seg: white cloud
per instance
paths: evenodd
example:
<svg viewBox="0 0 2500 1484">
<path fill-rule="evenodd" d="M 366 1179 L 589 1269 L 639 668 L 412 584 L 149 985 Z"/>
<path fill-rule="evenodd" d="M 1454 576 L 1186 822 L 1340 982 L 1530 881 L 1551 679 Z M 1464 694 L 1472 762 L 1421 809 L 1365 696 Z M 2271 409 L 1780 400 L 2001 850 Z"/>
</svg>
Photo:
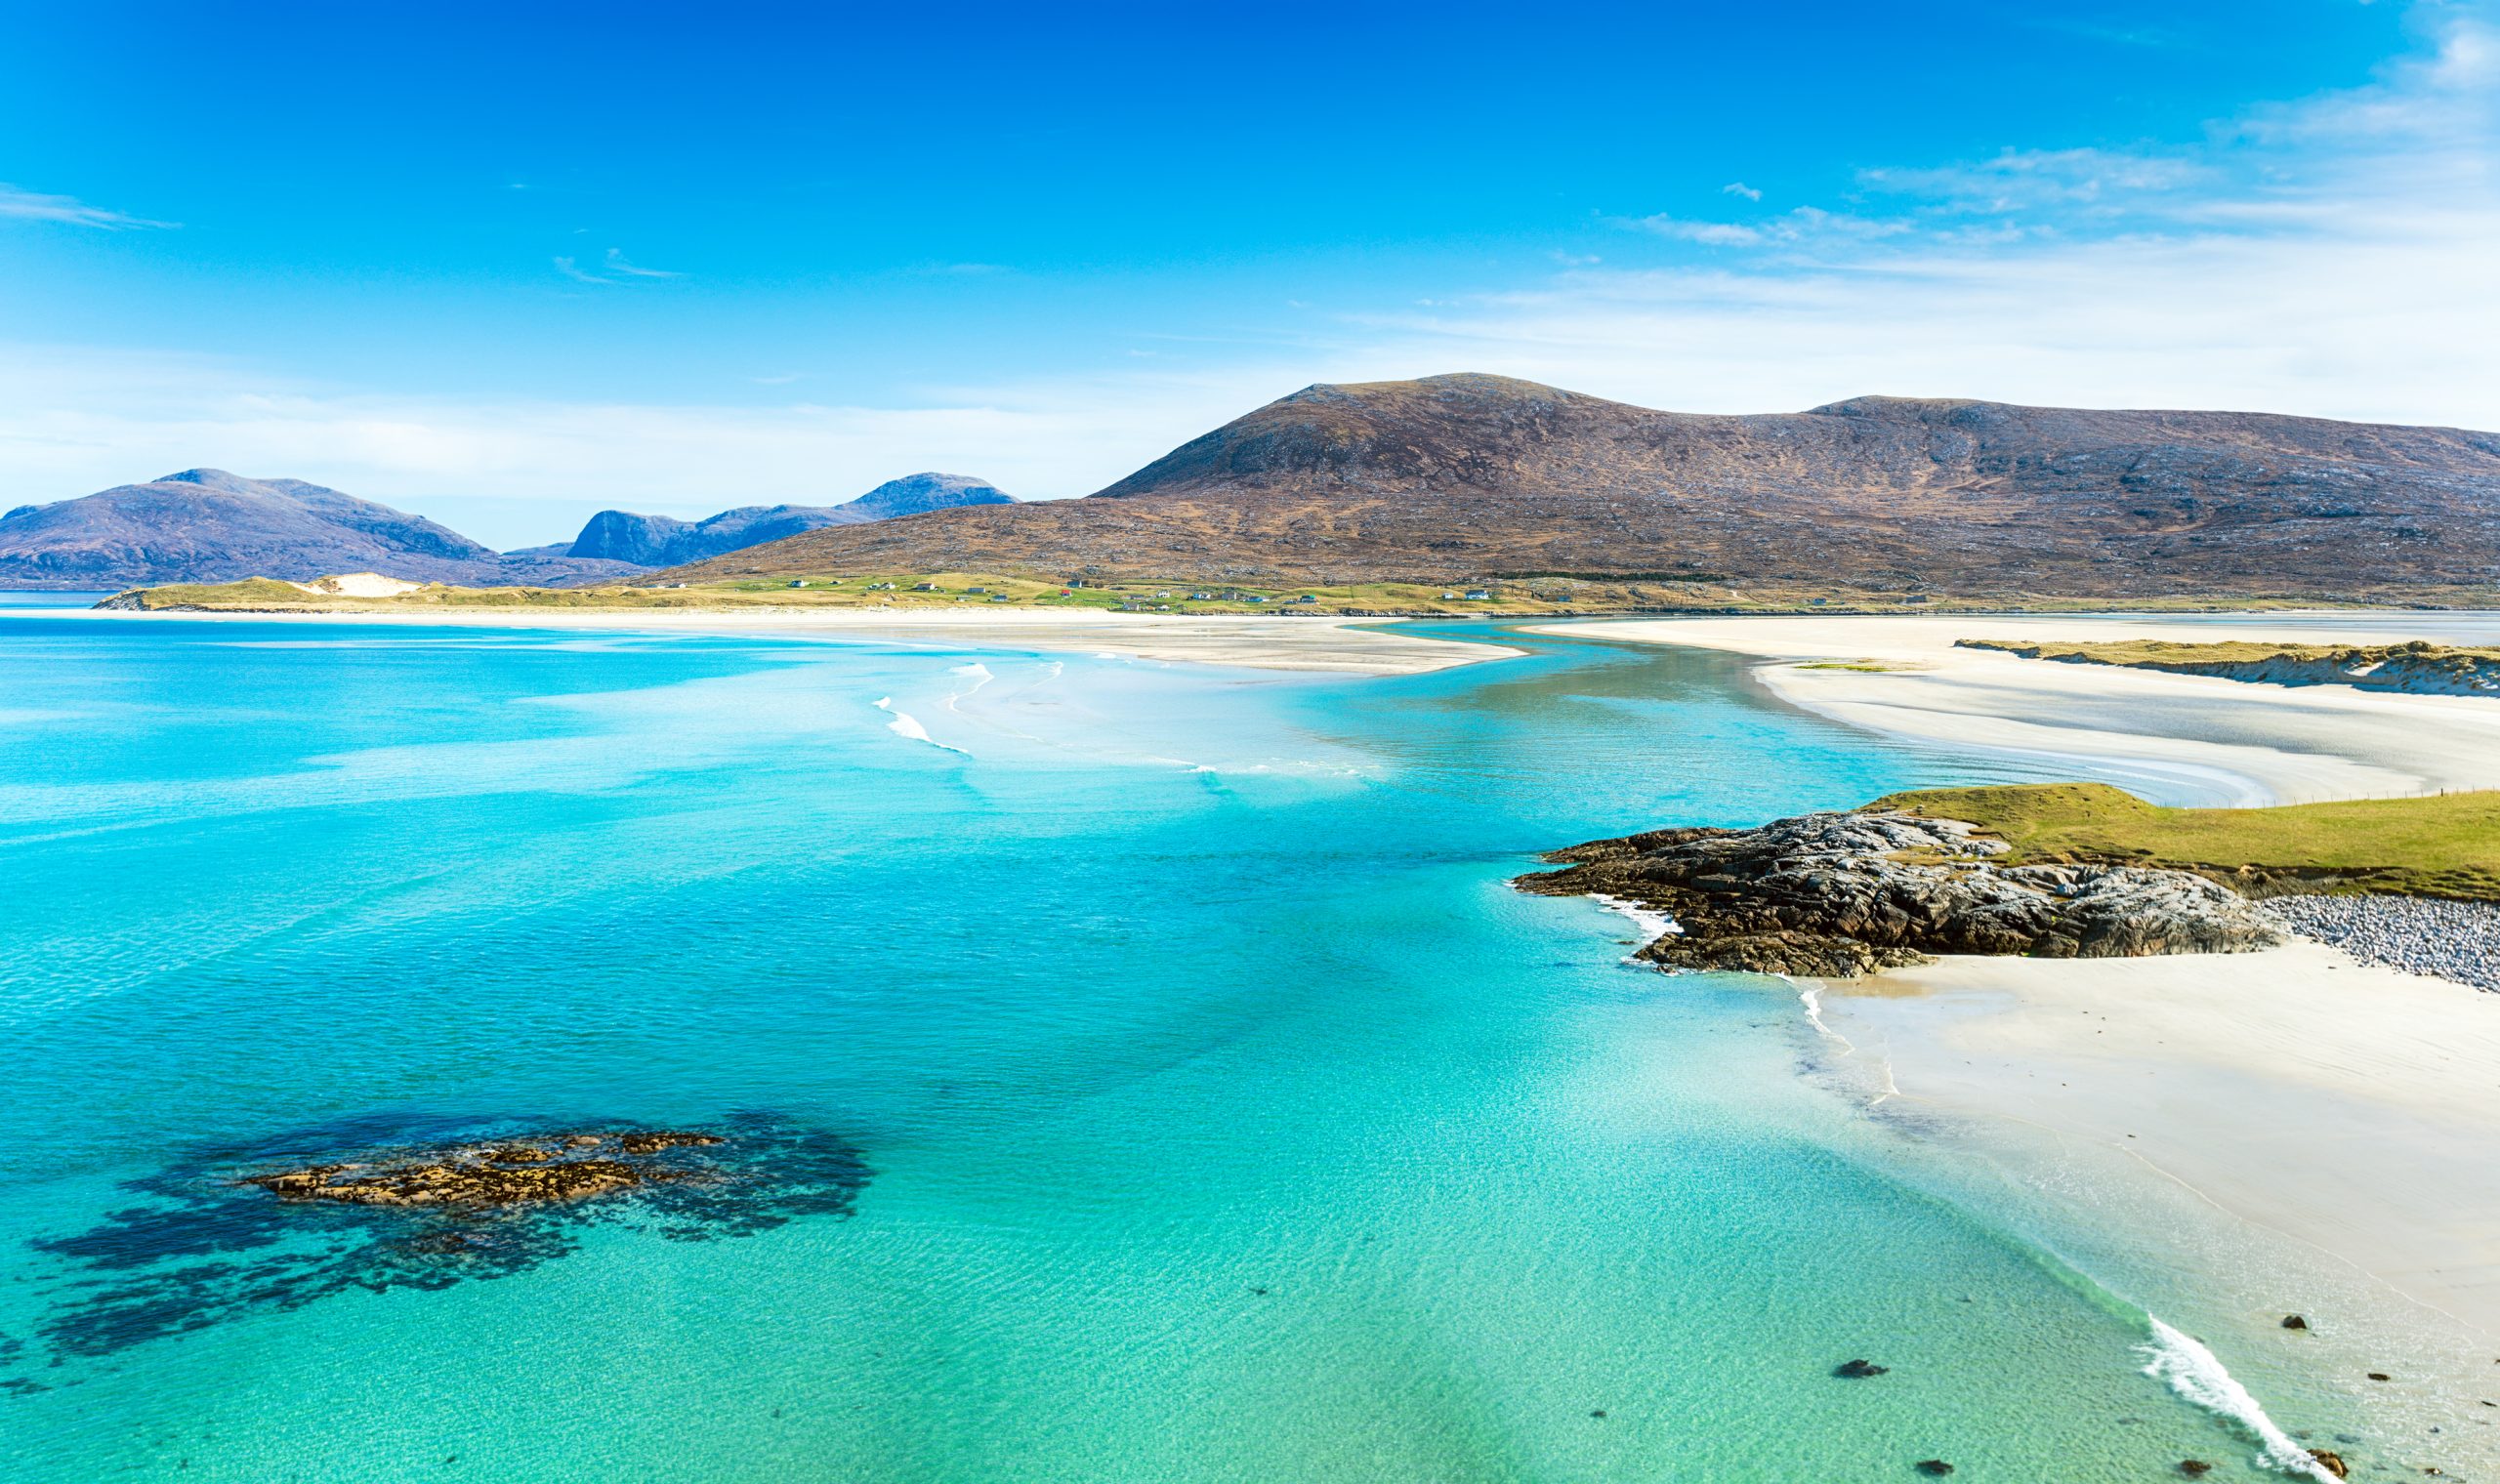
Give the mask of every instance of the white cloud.
<svg viewBox="0 0 2500 1484">
<path fill-rule="evenodd" d="M 1927 168 L 1875 168 L 1859 172 L 1859 185 L 1877 192 L 1920 198 L 1922 204 L 1944 210 L 2001 212 L 2049 207 L 2115 205 L 2137 196 L 2177 191 L 2212 180 L 2215 169 L 2179 153 L 2148 149 L 2135 152 L 2079 147 L 2054 150 L 2006 150 L 1989 159 Z"/>
<path fill-rule="evenodd" d="M 631 263 L 619 249 L 611 247 L 606 250 L 604 266 L 607 271 L 634 277 L 660 278 L 674 278 L 683 276 L 681 272 L 640 267 Z"/>
<path fill-rule="evenodd" d="M 1209 428 L 1314 378 L 1273 365 L 1203 374 L 1164 369 L 1010 385 L 921 389 L 911 405 L 841 405 L 808 402 L 729 406 L 416 397 L 294 382 L 242 362 L 199 355 L 98 352 L 55 346 L 0 345 L 0 507 L 59 500 L 200 465 L 255 475 L 300 477 L 430 515 L 501 549 L 569 538 L 593 511 L 611 506 L 691 517 L 740 504 L 839 502 L 902 474 L 931 469 L 979 475 L 1026 498 L 1076 495 L 1104 486 Z"/>
<path fill-rule="evenodd" d="M 1750 246 L 1762 243 L 1767 237 L 1762 230 L 1743 225 L 1680 219 L 1663 213 L 1636 220 L 1632 225 L 1659 235 L 1713 246 Z"/>
<path fill-rule="evenodd" d="M 1750 201 L 1759 202 L 1763 197 L 1763 192 L 1759 189 L 1748 186 L 1741 182 L 1733 182 L 1722 186 L 1722 194 L 1741 197 Z"/>
<path fill-rule="evenodd" d="M 146 228 L 172 228 L 180 224 L 150 220 L 91 205 L 65 195 L 37 193 L 0 182 L 0 218 L 39 221 L 114 230 Z"/>
<path fill-rule="evenodd" d="M 630 278 L 669 279 L 684 276 L 680 272 L 640 267 L 631 263 L 618 248 L 607 248 L 597 271 L 581 267 L 576 257 L 559 256 L 552 260 L 557 270 L 565 277 L 587 284 L 616 284 Z"/>
<path fill-rule="evenodd" d="M 2492 30 L 2470 19 L 2449 21 L 2425 52 L 2373 84 L 2222 121 L 2201 144 L 2122 150 L 2045 148 L 1889 173 L 1885 215 L 1846 201 L 1726 224 L 1658 217 L 1636 223 L 1607 264 L 1557 259 L 1529 281 L 1480 286 L 1411 281 L 1382 295 L 1380 312 L 1348 316 L 1280 309 L 1258 325 L 1256 351 L 1172 340 L 1169 356 L 1007 382 L 896 390 L 883 405 L 803 402 L 728 406 L 435 397 L 302 383 L 242 361 L 0 345 L 0 504 L 56 499 L 197 464 L 309 478 L 434 515 L 501 547 L 557 540 L 604 504 L 691 516 L 738 504 L 845 499 L 897 474 L 932 468 L 985 476 L 1023 496 L 1066 496 L 1097 489 L 1214 426 L 1312 381 L 1378 380 L 1467 369 L 1519 375 L 1647 405 L 1710 412 L 1795 409 L 1873 391 L 2076 405 L 2229 407 L 2500 429 L 2500 135 Z M 606 265 L 561 259 L 559 270 L 613 281 Z M 1624 263 L 1640 252 L 1682 261 L 1644 270 Z M 2025 194 L 2011 213 L 1969 205 Z"/>
</svg>

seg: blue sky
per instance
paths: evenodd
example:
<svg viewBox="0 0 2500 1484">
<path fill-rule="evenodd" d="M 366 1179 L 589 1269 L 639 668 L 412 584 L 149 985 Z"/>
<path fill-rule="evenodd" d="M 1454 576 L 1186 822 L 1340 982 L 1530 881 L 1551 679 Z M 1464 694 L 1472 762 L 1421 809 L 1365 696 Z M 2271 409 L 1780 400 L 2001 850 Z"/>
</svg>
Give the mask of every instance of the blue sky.
<svg viewBox="0 0 2500 1484">
<path fill-rule="evenodd" d="M 920 467 L 982 474 L 1028 496 L 1083 494 L 1238 412 L 1311 382 L 1487 369 L 1682 410 L 1787 410 L 1871 391 L 2114 405 L 2214 405 L 2500 427 L 2500 215 L 2494 186 L 2500 34 L 2487 5 L 2272 0 L 2190 5 L 1418 6 L 774 8 L 149 5 L 18 8 L 0 82 L 0 503 L 51 500 L 197 463 L 315 479 L 430 514 L 502 546 L 557 539 L 605 504 L 695 515 L 737 503 L 838 500 Z"/>
</svg>

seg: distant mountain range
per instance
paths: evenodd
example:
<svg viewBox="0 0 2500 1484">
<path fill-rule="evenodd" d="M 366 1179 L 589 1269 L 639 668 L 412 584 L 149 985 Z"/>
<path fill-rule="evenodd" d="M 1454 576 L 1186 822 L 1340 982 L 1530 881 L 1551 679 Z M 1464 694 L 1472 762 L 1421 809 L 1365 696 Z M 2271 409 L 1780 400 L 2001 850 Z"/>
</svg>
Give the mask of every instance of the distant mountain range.
<svg viewBox="0 0 2500 1484">
<path fill-rule="evenodd" d="M 1655 411 L 1508 378 L 1455 374 L 1417 381 L 1308 388 L 1217 429 L 1088 498 L 947 512 L 890 525 L 822 528 L 670 571 L 673 578 L 954 571 L 1283 584 L 1481 579 L 1529 574 L 1805 585 L 1862 591 L 2114 598 L 2193 596 L 2405 596 L 2500 584 L 2500 434 L 2229 412 L 2093 411 L 1872 395 L 1789 415 L 1691 415 Z"/>
<path fill-rule="evenodd" d="M 834 507 L 777 506 L 737 508 L 694 522 L 610 510 L 596 515 L 569 547 L 540 549 L 575 558 L 617 560 L 645 566 L 665 566 L 694 561 L 823 527 L 863 523 L 959 506 L 1014 504 L 1016 499 L 986 482 L 960 475 L 926 473 L 892 480 L 852 501 Z"/>
<path fill-rule="evenodd" d="M 638 576 L 657 566 L 702 558 L 829 525 L 854 524 L 965 504 L 1007 503 L 1013 498 L 979 480 L 927 473 L 889 482 L 855 500 L 834 507 L 748 507 L 694 522 L 602 511 L 574 542 L 501 554 L 428 519 L 297 479 L 251 479 L 214 469 L 197 469 L 50 505 L 21 507 L 0 517 L 0 589 L 103 589 L 268 577 L 295 581 L 364 570 L 415 581 L 479 586 L 555 585 Z"/>
</svg>

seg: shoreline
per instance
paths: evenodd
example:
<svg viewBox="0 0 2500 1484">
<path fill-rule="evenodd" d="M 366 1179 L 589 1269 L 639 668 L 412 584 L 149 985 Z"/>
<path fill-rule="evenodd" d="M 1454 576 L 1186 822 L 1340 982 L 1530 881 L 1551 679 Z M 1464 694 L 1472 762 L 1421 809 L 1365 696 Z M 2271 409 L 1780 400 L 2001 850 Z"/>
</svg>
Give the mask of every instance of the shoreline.
<svg viewBox="0 0 2500 1484">
<path fill-rule="evenodd" d="M 2460 616 L 2314 614 L 2307 627 L 2260 618 L 2197 621 L 2072 615 L 1943 615 L 1648 619 L 1529 626 L 1528 632 L 1710 649 L 1750 658 L 1752 676 L 1783 702 L 1853 727 L 1911 741 L 2063 763 L 2085 777 L 2129 783 L 2153 801 L 2243 806 L 2500 786 L 2500 705 L 2481 697 L 2401 694 L 2335 686 L 2287 687 L 2221 678 L 2062 664 L 1954 645 L 1963 637 L 2087 640 L 2145 639 L 2386 642 L 2418 637 Z"/>
<path fill-rule="evenodd" d="M 2500 1339 L 2500 1171 L 2485 1157 L 2500 1113 L 2500 995 L 2360 962 L 2333 947 L 2305 938 L 2256 953 L 2047 961 L 1955 956 L 1856 980 L 1812 980 L 1821 1027 L 1848 1045 L 1841 1056 L 1880 1075 L 1888 1099 L 1959 1117 L 2024 1124 L 2138 1162 L 2232 1216 L 2329 1255 L 2402 1298 L 2490 1339 Z"/>
<path fill-rule="evenodd" d="M 1099 611 L 1036 612 L 822 609 L 790 611 L 532 609 L 450 609 L 422 611 L 226 612 L 191 610 L 130 611 L 65 607 L 21 609 L 23 615 L 84 623 L 256 623 L 649 633 L 691 633 L 840 638 L 910 637 L 935 633 L 993 637 L 1040 649 L 1101 651 L 1141 659 L 1295 672 L 1371 676 L 1414 675 L 1518 656 L 1525 651 L 1491 643 L 1470 643 L 1396 632 L 1385 620 L 1330 616 L 1130 614 Z"/>
<path fill-rule="evenodd" d="M 1809 1015 L 1807 1073 L 1859 1107 L 1917 1176 L 2028 1233 L 2091 1283 L 2200 1339 L 2283 1420 L 2357 1417 L 2371 1454 L 2408 1473 L 2429 1462 L 2473 1478 L 2493 1459 L 2493 1346 L 2500 1341 L 2500 1171 L 2487 1156 L 2500 1106 L 2500 996 L 2357 962 L 2326 944 L 2300 940 L 2263 953 L 2050 962 L 1960 957 L 1855 980 L 1797 980 Z"/>
<path fill-rule="evenodd" d="M 2500 1168 L 2489 1158 L 2489 1131 L 2500 1126 L 2500 995 L 2368 963 L 2312 938 L 2257 952 L 2054 960 L 1957 956 L 1853 979 L 1798 979 L 1804 1073 L 1858 1106 L 1914 1176 L 2002 1218 L 2126 1301 L 2203 1340 L 2284 1419 L 2355 1416 L 2376 1463 L 2487 1473 L 2500 1411 L 2492 1362 L 2500 1337 Z M 1742 656 L 1775 697 L 1845 725 L 1937 747 L 2056 760 L 2168 803 L 2221 802 L 2236 805 L 2500 785 L 2500 704 L 2481 697 L 2393 694 L 2050 663 L 1951 645 L 1959 638 L 2396 640 L 2454 633 L 2456 620 L 2336 616 L 2309 625 L 2064 617 L 1642 620 L 1570 626 L 1577 637 L 1707 648 Z"/>
</svg>

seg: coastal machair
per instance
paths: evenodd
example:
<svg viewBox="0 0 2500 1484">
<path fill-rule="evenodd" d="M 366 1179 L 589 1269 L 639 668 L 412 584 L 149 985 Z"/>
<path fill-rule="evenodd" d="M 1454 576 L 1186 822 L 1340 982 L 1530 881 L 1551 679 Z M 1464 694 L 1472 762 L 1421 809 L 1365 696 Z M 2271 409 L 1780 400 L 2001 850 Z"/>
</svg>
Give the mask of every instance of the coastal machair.
<svg viewBox="0 0 2500 1484">
<path fill-rule="evenodd" d="M 2500 14 L 2488 0 L 1600 7 L 218 7 L 110 0 L 14 16 L 0 76 L 0 1481 L 601 1484 L 1855 1484 L 2500 1479 Z"/>
</svg>

